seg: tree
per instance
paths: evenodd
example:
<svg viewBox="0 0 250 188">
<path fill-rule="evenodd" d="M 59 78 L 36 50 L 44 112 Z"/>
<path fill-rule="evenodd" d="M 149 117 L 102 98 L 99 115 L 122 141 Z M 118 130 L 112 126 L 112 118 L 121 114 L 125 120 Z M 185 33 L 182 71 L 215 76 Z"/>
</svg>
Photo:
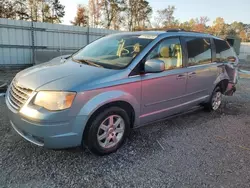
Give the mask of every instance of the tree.
<svg viewBox="0 0 250 188">
<path fill-rule="evenodd" d="M 41 21 L 41 22 L 60 23 L 61 21 L 61 17 L 62 19 L 65 14 L 64 7 L 60 2 L 59 0 L 0 0 L 0 16 L 3 18 L 8 18 L 20 20 L 31 20 L 36 22 Z"/>
<path fill-rule="evenodd" d="M 31 17 L 30 16 L 28 13 L 27 3 L 26 0 L 19 0 L 15 2 L 14 5 L 15 9 L 14 7 L 16 14 L 16 19 L 23 20 L 27 20 Z"/>
<path fill-rule="evenodd" d="M 103 0 L 102 8 L 104 17 L 104 19 L 102 23 L 104 26 L 104 27 L 109 29 L 111 26 L 111 24 L 117 16 L 118 15 L 124 10 L 126 9 L 124 9 L 125 3 L 124 5 L 124 0 Z"/>
<path fill-rule="evenodd" d="M 230 24 L 230 28 L 232 29 L 237 33 L 238 33 L 243 30 L 244 30 L 244 26 L 242 22 L 235 22 L 237 21 L 233 22 L 234 23 Z"/>
<path fill-rule="evenodd" d="M 145 28 L 147 24 L 151 23 L 150 22 L 150 18 L 152 11 L 152 9 L 148 1 L 144 0 L 126 0 L 126 16 L 125 16 L 127 19 L 127 26 L 130 31 L 134 30 L 137 28 Z"/>
<path fill-rule="evenodd" d="M 115 30 L 120 30 L 121 26 L 122 26 L 125 19 L 121 12 L 116 12 L 116 14 L 115 14 L 113 19 L 111 23 L 111 28 Z"/>
<path fill-rule="evenodd" d="M 248 38 L 247 35 L 247 34 L 243 29 L 241 32 L 240 30 L 239 37 L 243 40 L 241 41 L 246 42 Z"/>
<path fill-rule="evenodd" d="M 183 23 L 180 23 L 180 28 L 186 30 L 187 31 L 191 31 L 192 29 L 192 24 L 191 26 L 190 22 L 187 21 Z"/>
<path fill-rule="evenodd" d="M 190 19 L 189 22 L 190 29 L 193 31 L 195 28 L 196 23 L 195 19 Z"/>
<path fill-rule="evenodd" d="M 157 15 L 156 19 L 158 24 L 160 25 L 158 26 L 162 26 L 171 27 L 171 24 L 172 26 L 175 21 L 176 23 L 175 17 L 173 15 L 175 10 L 176 10 L 175 6 L 170 6 L 169 4 L 168 8 L 167 8 L 160 10 L 157 11 Z"/>
<path fill-rule="evenodd" d="M 151 16 L 152 10 L 151 6 L 150 6 L 148 1 L 141 1 L 140 3 L 140 7 L 141 7 L 138 12 L 136 17 L 135 18 L 135 23 L 136 21 L 135 27 L 138 27 L 145 28 L 146 30 L 147 24 L 150 24 L 150 20 L 149 17 Z"/>
<path fill-rule="evenodd" d="M 215 21 L 214 21 L 212 26 L 211 29 L 212 34 L 216 35 L 217 36 L 224 35 L 225 33 L 225 28 L 226 26 L 223 18 L 219 17 L 217 17 Z"/>
<path fill-rule="evenodd" d="M 235 30 L 231 28 L 231 25 L 229 24 L 225 24 L 225 31 L 226 35 L 232 36 L 236 36 L 237 34 Z"/>
<path fill-rule="evenodd" d="M 75 18 L 74 17 L 74 21 L 71 21 L 72 24 L 76 26 L 87 26 L 88 24 L 88 17 L 87 8 L 83 5 L 78 5 L 77 8 L 77 14 Z"/>
<path fill-rule="evenodd" d="M 42 22 L 51 22 L 51 9 L 49 4 L 45 3 L 42 5 Z"/>
<path fill-rule="evenodd" d="M 230 24 L 226 24 L 225 27 L 226 25 L 225 34 L 227 35 L 234 36 L 243 37 L 244 39 L 244 36 L 247 31 L 247 29 L 246 29 L 244 24 L 241 22 L 234 22 Z"/>
<path fill-rule="evenodd" d="M 95 27 L 100 26 L 101 20 L 101 12 L 102 4 L 102 0 L 89 0 L 88 8 L 89 10 L 89 24 L 91 27 Z"/>
<path fill-rule="evenodd" d="M 52 0 L 51 6 L 52 12 L 52 14 L 51 19 L 52 23 L 61 23 L 61 18 L 63 18 L 65 14 L 65 10 L 64 12 L 65 6 L 61 5 L 59 0 Z"/>
<path fill-rule="evenodd" d="M 3 18 L 9 18 L 14 19 L 16 14 L 15 12 L 14 3 L 12 1 L 6 0 L 0 0 L 0 17 Z"/>
<path fill-rule="evenodd" d="M 201 16 L 203 17 L 197 18 L 195 20 L 195 25 L 193 26 L 193 30 L 199 32 L 205 32 L 206 30 L 206 24 L 209 20 L 209 18 L 205 16 Z"/>
<path fill-rule="evenodd" d="M 28 0 L 28 4 L 30 19 L 33 21 L 37 22 L 41 19 L 40 15 L 41 16 L 39 12 L 40 5 L 41 1 L 39 0 L 38 1 L 34 0 Z"/>
</svg>

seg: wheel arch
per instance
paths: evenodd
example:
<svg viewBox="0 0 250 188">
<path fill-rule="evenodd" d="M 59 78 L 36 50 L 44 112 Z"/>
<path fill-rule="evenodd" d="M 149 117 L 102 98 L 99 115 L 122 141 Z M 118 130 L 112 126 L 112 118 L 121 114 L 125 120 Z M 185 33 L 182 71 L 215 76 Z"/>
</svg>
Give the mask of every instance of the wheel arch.
<svg viewBox="0 0 250 188">
<path fill-rule="evenodd" d="M 86 122 L 84 127 L 83 130 L 83 137 L 87 137 L 86 132 L 88 132 L 88 130 L 90 126 L 90 124 L 96 116 L 99 113 L 107 108 L 115 106 L 119 107 L 125 110 L 128 114 L 130 118 L 130 124 L 132 129 L 134 124 L 135 125 L 139 124 L 139 118 L 140 108 L 140 104 L 134 96 L 126 92 L 118 90 L 113 91 L 109 91 L 101 93 L 97 95 L 92 98 L 83 106 L 78 114 L 79 115 L 87 116 Z"/>
<path fill-rule="evenodd" d="M 129 103 L 125 101 L 119 100 L 120 101 L 115 101 L 108 103 L 105 104 L 96 109 L 90 116 L 87 122 L 87 126 L 96 116 L 96 115 L 108 108 L 113 107 L 119 107 L 125 110 L 129 116 L 130 118 L 130 127 L 133 128 L 135 120 L 135 111 L 132 105 Z"/>
<path fill-rule="evenodd" d="M 88 119 L 98 110 L 106 107 L 117 105 L 126 109 L 131 109 L 132 112 L 133 110 L 134 116 L 134 120 L 135 124 L 138 124 L 138 119 L 140 112 L 140 103 L 138 102 L 140 99 L 126 92 L 117 90 L 115 91 L 109 91 L 101 93 L 91 98 L 91 99 L 86 102 L 77 115 L 81 115 L 88 116 L 87 120 Z"/>
<path fill-rule="evenodd" d="M 229 80 L 228 79 L 224 79 L 220 81 L 216 84 L 215 88 L 219 86 L 221 90 L 222 93 L 224 94 L 226 91 L 228 86 Z"/>
<path fill-rule="evenodd" d="M 123 109 L 127 112 L 129 117 L 130 117 L 130 128 L 133 128 L 134 126 L 136 116 L 135 111 L 132 105 L 129 103 L 125 101 L 119 100 L 120 101 L 115 101 L 108 103 L 105 104 L 101 106 L 92 113 L 89 117 L 86 123 L 85 127 L 83 131 L 82 144 L 85 145 L 88 143 L 84 143 L 84 138 L 86 138 L 88 137 L 88 133 L 91 125 L 91 123 L 97 115 L 106 109 L 112 107 L 119 107 Z"/>
</svg>

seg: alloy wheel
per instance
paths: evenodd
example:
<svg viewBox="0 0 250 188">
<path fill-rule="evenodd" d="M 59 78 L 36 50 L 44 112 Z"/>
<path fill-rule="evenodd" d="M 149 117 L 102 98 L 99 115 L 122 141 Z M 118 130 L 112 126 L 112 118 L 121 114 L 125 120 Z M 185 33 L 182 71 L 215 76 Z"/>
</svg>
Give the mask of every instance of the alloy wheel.
<svg viewBox="0 0 250 188">
<path fill-rule="evenodd" d="M 213 110 L 217 110 L 220 106 L 222 101 L 222 93 L 219 91 L 217 91 L 214 95 L 212 99 L 212 108 Z"/>
<path fill-rule="evenodd" d="M 117 115 L 110 115 L 101 123 L 98 129 L 97 136 L 98 142 L 101 147 L 107 149 L 107 148 L 111 148 L 118 144 L 122 138 L 124 134 L 125 130 L 125 122 L 123 118 L 121 116 Z"/>
</svg>

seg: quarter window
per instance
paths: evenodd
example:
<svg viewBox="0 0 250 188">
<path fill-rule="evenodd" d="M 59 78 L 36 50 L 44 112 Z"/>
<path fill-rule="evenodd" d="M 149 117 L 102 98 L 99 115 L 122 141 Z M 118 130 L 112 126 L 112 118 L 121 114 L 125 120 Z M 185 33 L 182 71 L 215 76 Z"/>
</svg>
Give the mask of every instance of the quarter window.
<svg viewBox="0 0 250 188">
<path fill-rule="evenodd" d="M 206 38 L 201 38 L 189 37 L 185 38 L 185 39 L 187 47 L 188 59 L 188 66 L 192 66 L 197 65 L 207 64 L 212 62 L 212 55 L 210 39 Z"/>
<path fill-rule="evenodd" d="M 174 69 L 182 67 L 182 50 L 179 38 L 170 38 L 162 41 L 158 44 L 154 48 L 148 55 L 146 59 L 148 60 L 151 59 L 157 59 L 163 61 L 165 64 L 165 69 L 168 70 Z"/>
<path fill-rule="evenodd" d="M 225 40 L 214 39 L 215 46 L 216 50 L 216 61 L 219 62 L 228 62 L 228 59 L 231 57 L 236 57 L 236 54 L 234 50 L 228 43 L 229 42 L 223 41 Z"/>
</svg>

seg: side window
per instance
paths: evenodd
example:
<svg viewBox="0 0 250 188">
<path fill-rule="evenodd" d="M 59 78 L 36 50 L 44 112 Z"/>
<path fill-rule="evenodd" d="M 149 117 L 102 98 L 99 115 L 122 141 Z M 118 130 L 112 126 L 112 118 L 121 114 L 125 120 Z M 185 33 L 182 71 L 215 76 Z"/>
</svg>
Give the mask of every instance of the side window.
<svg viewBox="0 0 250 188">
<path fill-rule="evenodd" d="M 182 51 L 180 42 L 179 38 L 170 38 L 162 41 L 154 47 L 154 48 L 148 55 L 146 59 L 146 60 L 153 59 L 158 59 L 164 62 L 165 64 L 165 69 L 168 70 L 174 69 L 182 67 Z"/>
<path fill-rule="evenodd" d="M 232 47 L 228 44 L 229 43 L 223 40 L 215 39 L 214 40 L 216 51 L 216 61 L 219 62 L 228 62 L 228 58 L 233 57 L 237 57 L 235 52 L 233 48 L 234 47 Z"/>
<path fill-rule="evenodd" d="M 188 57 L 188 66 L 192 66 L 196 65 L 207 64 L 212 62 L 212 55 L 210 39 L 208 38 L 203 38 L 189 37 L 185 38 L 185 39 L 187 47 Z"/>
</svg>

